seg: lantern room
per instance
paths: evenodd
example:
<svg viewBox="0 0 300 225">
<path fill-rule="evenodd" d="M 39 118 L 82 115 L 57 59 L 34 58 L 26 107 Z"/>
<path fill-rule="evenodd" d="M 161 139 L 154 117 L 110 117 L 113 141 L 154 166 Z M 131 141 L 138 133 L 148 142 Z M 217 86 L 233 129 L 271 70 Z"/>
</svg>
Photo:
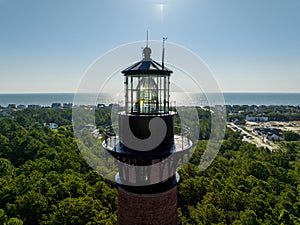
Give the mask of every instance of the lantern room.
<svg viewBox="0 0 300 225">
<path fill-rule="evenodd" d="M 169 102 L 170 76 L 172 71 L 162 65 L 151 59 L 151 50 L 149 47 L 145 47 L 143 51 L 143 59 L 126 69 L 121 72 L 124 74 L 125 98 L 125 114 L 141 114 L 145 115 L 158 114 L 165 114 L 169 112 Z"/>
</svg>

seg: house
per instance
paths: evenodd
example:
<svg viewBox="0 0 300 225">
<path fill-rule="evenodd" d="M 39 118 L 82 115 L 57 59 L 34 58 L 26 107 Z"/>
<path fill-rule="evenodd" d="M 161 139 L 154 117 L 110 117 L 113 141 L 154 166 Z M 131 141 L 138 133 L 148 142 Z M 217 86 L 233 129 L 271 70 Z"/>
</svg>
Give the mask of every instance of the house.
<svg viewBox="0 0 300 225">
<path fill-rule="evenodd" d="M 2 116 L 7 117 L 11 117 L 13 116 L 9 113 L 11 112 L 5 111 L 0 112 L 2 113 Z"/>
<path fill-rule="evenodd" d="M 266 116 L 251 116 L 247 115 L 246 117 L 246 121 L 253 122 L 266 122 L 268 121 L 268 117 Z"/>
<path fill-rule="evenodd" d="M 16 108 L 16 104 L 8 104 L 8 108 Z"/>
<path fill-rule="evenodd" d="M 273 141 L 280 141 L 280 136 L 279 136 L 275 134 L 270 134 L 272 135 L 268 135 L 267 138 L 268 140 Z"/>
<path fill-rule="evenodd" d="M 63 103 L 63 108 L 72 108 L 72 103 Z"/>
<path fill-rule="evenodd" d="M 101 104 L 103 103 L 99 104 L 98 103 L 97 108 L 101 109 L 105 108 L 105 104 Z"/>
<path fill-rule="evenodd" d="M 121 106 L 118 104 L 109 104 L 109 107 L 110 109 L 115 108 L 119 108 Z"/>
<path fill-rule="evenodd" d="M 84 126 L 83 125 L 83 130 L 84 128 L 91 131 L 92 131 L 96 130 L 96 126 L 92 124 L 88 124 Z"/>
<path fill-rule="evenodd" d="M 22 110 L 26 108 L 26 106 L 22 104 L 21 104 L 17 106 L 17 109 Z"/>
<path fill-rule="evenodd" d="M 42 107 L 39 105 L 31 104 L 27 106 L 29 107 L 27 108 L 32 108 L 37 109 Z"/>
<path fill-rule="evenodd" d="M 50 129 L 56 129 L 54 130 L 58 129 L 58 124 L 54 123 L 49 123 L 48 126 Z"/>
<path fill-rule="evenodd" d="M 282 131 L 280 129 L 276 128 L 272 128 L 266 127 L 268 128 L 261 127 L 260 128 L 256 128 L 252 131 L 255 133 L 263 137 L 264 137 L 268 138 L 266 139 L 270 141 L 272 140 L 275 141 L 279 141 L 282 136 Z"/>
<path fill-rule="evenodd" d="M 61 103 L 52 103 L 51 108 L 61 108 L 62 107 Z"/>
<path fill-rule="evenodd" d="M 43 123 L 43 126 L 46 127 L 47 127 L 53 130 L 57 130 L 59 126 L 57 125 L 59 124 L 53 123 Z"/>
<path fill-rule="evenodd" d="M 95 131 L 97 127 L 95 126 L 97 125 L 91 124 L 88 124 L 84 125 L 78 126 L 77 130 L 85 130 L 83 129 L 88 130 L 92 132 Z"/>
</svg>

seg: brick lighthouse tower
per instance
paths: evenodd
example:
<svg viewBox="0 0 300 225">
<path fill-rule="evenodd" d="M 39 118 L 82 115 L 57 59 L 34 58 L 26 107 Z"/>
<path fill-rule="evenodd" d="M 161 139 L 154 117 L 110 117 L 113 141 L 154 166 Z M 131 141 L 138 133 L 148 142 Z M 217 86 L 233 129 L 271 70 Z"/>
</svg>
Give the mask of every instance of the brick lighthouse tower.
<svg viewBox="0 0 300 225">
<path fill-rule="evenodd" d="M 177 184 L 179 180 L 179 175 L 175 172 L 178 165 L 183 162 L 186 155 L 192 147 L 192 142 L 189 136 L 190 132 L 188 127 L 177 127 L 174 122 L 177 115 L 170 106 L 170 78 L 173 71 L 165 67 L 163 60 L 161 64 L 155 61 L 151 57 L 151 49 L 147 45 L 143 50 L 143 59 L 122 71 L 124 77 L 125 105 L 124 110 L 118 113 L 118 125 L 114 127 L 108 127 L 105 131 L 106 136 L 103 145 L 104 149 L 112 155 L 118 163 L 118 172 L 116 176 L 116 181 L 118 184 L 118 220 L 120 225 L 173 225 L 177 224 Z"/>
</svg>

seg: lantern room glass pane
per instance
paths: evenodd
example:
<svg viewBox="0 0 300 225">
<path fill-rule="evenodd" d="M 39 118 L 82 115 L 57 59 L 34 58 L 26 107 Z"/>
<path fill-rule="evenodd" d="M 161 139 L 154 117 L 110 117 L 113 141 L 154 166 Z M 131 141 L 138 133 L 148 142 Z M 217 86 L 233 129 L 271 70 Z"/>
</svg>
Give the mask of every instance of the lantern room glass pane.
<svg viewBox="0 0 300 225">
<path fill-rule="evenodd" d="M 128 92 L 125 94 L 126 98 L 125 101 L 127 102 L 126 106 L 126 113 L 155 114 L 168 113 L 169 109 L 169 77 L 164 75 L 146 75 L 131 75 L 126 77 L 125 79 L 127 83 L 125 91 Z"/>
<path fill-rule="evenodd" d="M 141 113 L 157 113 L 158 111 L 157 105 L 158 103 L 158 90 L 157 85 L 153 78 L 151 77 L 143 77 L 139 82 L 137 86 L 137 90 L 138 94 L 137 99 L 137 107 L 139 107 L 138 111 Z"/>
</svg>

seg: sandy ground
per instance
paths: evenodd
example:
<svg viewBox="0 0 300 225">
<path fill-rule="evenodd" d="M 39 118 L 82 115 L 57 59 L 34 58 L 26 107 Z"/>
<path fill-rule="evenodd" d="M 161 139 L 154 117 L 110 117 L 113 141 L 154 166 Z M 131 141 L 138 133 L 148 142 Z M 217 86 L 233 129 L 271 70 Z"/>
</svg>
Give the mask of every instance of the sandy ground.
<svg viewBox="0 0 300 225">
<path fill-rule="evenodd" d="M 245 128 L 248 130 L 252 130 L 257 127 L 265 127 L 276 128 L 280 129 L 284 131 L 292 131 L 300 134 L 300 121 L 282 122 L 275 121 L 271 121 L 269 122 L 263 122 L 265 123 L 259 122 L 246 122 L 246 124 Z"/>
</svg>

